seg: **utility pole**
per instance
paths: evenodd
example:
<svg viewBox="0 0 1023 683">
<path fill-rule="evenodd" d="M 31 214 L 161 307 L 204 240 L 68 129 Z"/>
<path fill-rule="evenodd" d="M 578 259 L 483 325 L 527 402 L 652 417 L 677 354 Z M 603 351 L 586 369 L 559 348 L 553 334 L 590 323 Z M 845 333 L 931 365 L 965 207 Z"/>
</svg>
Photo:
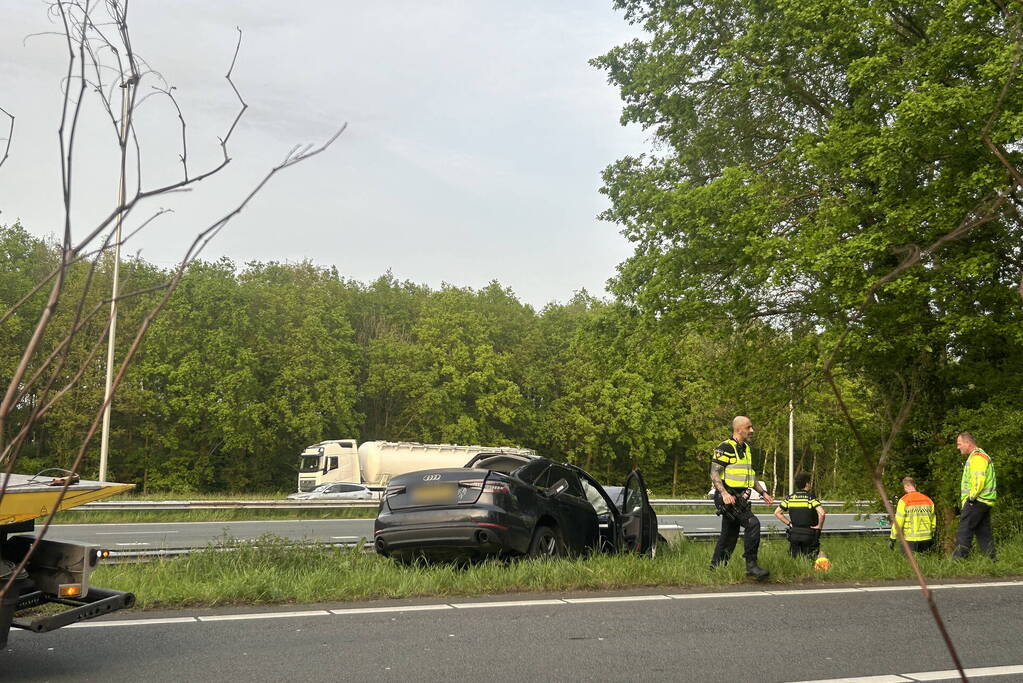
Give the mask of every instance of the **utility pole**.
<svg viewBox="0 0 1023 683">
<path fill-rule="evenodd" d="M 121 168 L 118 198 L 119 210 L 116 223 L 112 283 L 112 289 L 105 379 L 104 410 L 101 433 L 101 447 L 98 479 L 102 481 L 107 481 L 107 466 L 109 446 L 109 432 L 112 402 L 111 398 L 117 317 L 117 302 L 119 287 L 119 255 L 122 236 L 122 223 L 126 194 L 126 150 L 129 120 L 128 113 L 131 88 L 134 84 L 134 79 L 130 78 L 121 84 L 122 94 L 122 112 L 120 138 L 121 156 Z"/>
<path fill-rule="evenodd" d="M 790 399 L 789 406 L 789 424 L 788 447 L 788 469 L 789 495 L 794 494 L 794 405 Z"/>
</svg>

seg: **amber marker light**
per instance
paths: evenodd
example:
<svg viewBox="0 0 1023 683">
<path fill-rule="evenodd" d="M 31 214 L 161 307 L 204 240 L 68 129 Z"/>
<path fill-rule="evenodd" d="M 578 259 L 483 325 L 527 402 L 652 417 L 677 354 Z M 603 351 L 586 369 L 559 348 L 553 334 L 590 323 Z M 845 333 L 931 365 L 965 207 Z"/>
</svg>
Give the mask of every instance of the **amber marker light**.
<svg viewBox="0 0 1023 683">
<path fill-rule="evenodd" d="M 81 584 L 63 584 L 59 586 L 59 597 L 69 598 L 81 596 L 82 590 Z"/>
</svg>

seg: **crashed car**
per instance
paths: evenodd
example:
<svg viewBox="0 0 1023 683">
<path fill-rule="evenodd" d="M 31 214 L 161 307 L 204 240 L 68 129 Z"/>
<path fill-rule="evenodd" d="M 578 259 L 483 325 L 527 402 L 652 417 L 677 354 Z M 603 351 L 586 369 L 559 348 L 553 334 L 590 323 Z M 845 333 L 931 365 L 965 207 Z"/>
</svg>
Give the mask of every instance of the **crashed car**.
<svg viewBox="0 0 1023 683">
<path fill-rule="evenodd" d="M 642 475 L 634 470 L 626 479 L 620 505 L 616 505 L 607 491 L 590 475 L 574 465 L 559 463 L 540 456 L 480 453 L 464 467 L 427 470 L 396 476 L 388 483 L 374 527 L 374 546 L 377 553 L 406 563 L 421 558 L 429 560 L 452 560 L 511 556 L 552 557 L 592 552 L 635 552 L 654 555 L 658 539 L 656 514 L 650 506 Z"/>
<path fill-rule="evenodd" d="M 369 488 L 361 484 L 342 482 L 338 483 L 328 483 L 319 485 L 311 491 L 288 494 L 287 499 L 298 500 L 370 500 L 375 497 Z"/>
</svg>

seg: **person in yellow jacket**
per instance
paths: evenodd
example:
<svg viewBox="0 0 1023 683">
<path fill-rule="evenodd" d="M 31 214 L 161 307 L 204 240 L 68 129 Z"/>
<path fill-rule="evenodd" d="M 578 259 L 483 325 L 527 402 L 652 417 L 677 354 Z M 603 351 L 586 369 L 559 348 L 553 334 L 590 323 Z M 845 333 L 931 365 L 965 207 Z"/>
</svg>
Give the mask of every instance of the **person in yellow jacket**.
<svg viewBox="0 0 1023 683">
<path fill-rule="evenodd" d="M 934 503 L 930 498 L 917 490 L 914 479 L 910 477 L 904 477 L 901 481 L 905 494 L 898 502 L 895 517 L 892 526 L 890 540 L 890 546 L 894 546 L 898 536 L 898 529 L 901 528 L 908 544 L 914 552 L 925 552 L 933 546 L 933 539 L 936 526 L 936 519 Z"/>
<path fill-rule="evenodd" d="M 714 491 L 714 498 L 717 514 L 721 516 L 721 531 L 709 565 L 712 570 L 727 562 L 737 543 L 740 528 L 744 529 L 744 554 L 748 576 L 763 581 L 770 572 L 757 564 L 761 533 L 761 522 L 753 513 L 749 502 L 752 489 L 760 493 L 764 502 L 771 506 L 775 501 L 756 479 L 749 442 L 755 430 L 749 417 L 737 415 L 732 422 L 732 437 L 718 445 L 711 456 L 710 476 Z"/>
<path fill-rule="evenodd" d="M 962 432 L 957 437 L 957 447 L 962 454 L 967 456 L 962 475 L 960 497 L 961 514 L 956 536 L 956 546 L 952 557 L 963 558 L 969 556 L 974 535 L 982 551 L 994 560 L 996 556 L 995 544 L 991 528 L 990 516 L 997 497 L 995 471 L 991 457 L 977 446 L 975 439 L 969 432 Z"/>
</svg>

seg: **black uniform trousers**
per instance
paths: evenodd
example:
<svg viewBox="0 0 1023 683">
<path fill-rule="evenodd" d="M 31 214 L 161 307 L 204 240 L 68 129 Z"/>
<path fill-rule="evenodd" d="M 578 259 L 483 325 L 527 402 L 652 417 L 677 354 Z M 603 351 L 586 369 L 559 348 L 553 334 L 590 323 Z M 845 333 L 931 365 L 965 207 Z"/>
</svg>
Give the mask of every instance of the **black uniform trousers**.
<svg viewBox="0 0 1023 683">
<path fill-rule="evenodd" d="M 711 561 L 711 567 L 727 562 L 737 543 L 740 528 L 744 529 L 744 556 L 747 562 L 756 562 L 758 555 L 761 536 L 761 524 L 759 520 L 752 512 L 751 507 L 742 492 L 735 494 L 736 504 L 725 506 L 722 500 L 720 492 L 716 491 L 714 501 L 721 518 L 721 531 Z"/>
<path fill-rule="evenodd" d="M 797 557 L 802 556 L 815 558 L 820 551 L 819 530 L 806 527 L 800 527 L 794 526 L 788 529 L 789 551 L 791 557 Z"/>
<path fill-rule="evenodd" d="M 967 500 L 961 511 L 959 524 L 956 535 L 956 546 L 952 557 L 964 558 L 969 555 L 974 537 L 975 535 L 981 550 L 993 560 L 997 557 L 990 519 L 991 506 L 981 502 Z"/>
</svg>

